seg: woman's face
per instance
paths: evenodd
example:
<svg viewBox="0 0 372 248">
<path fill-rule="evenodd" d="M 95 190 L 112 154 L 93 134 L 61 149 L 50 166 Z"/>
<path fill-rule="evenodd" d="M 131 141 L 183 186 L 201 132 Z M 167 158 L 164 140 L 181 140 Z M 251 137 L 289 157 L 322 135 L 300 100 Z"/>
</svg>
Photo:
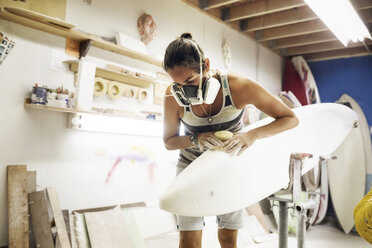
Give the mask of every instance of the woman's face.
<svg viewBox="0 0 372 248">
<path fill-rule="evenodd" d="M 184 85 L 197 86 L 199 85 L 200 75 L 199 73 L 187 67 L 183 66 L 174 66 L 173 68 L 168 70 L 167 72 L 170 76 L 175 84 L 176 84 L 180 86 Z"/>
</svg>

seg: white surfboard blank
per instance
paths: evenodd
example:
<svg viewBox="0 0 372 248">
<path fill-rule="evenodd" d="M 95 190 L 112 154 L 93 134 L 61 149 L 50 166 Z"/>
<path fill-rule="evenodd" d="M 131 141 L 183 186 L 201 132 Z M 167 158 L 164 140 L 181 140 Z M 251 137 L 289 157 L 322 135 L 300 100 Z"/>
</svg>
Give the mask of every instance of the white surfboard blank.
<svg viewBox="0 0 372 248">
<path fill-rule="evenodd" d="M 176 214 L 188 216 L 210 216 L 228 213 L 253 204 L 257 202 L 287 186 L 289 181 L 288 167 L 291 153 L 308 153 L 319 155 L 327 155 L 334 151 L 350 131 L 358 117 L 354 111 L 343 105 L 332 103 L 324 103 L 305 106 L 293 109 L 299 120 L 299 125 L 295 128 L 271 137 L 258 140 L 239 157 L 229 155 L 222 151 L 207 151 L 189 165 L 173 182 L 160 197 L 159 205 L 162 209 Z M 246 127 L 243 132 L 272 122 L 274 118 L 267 118 Z"/>
</svg>

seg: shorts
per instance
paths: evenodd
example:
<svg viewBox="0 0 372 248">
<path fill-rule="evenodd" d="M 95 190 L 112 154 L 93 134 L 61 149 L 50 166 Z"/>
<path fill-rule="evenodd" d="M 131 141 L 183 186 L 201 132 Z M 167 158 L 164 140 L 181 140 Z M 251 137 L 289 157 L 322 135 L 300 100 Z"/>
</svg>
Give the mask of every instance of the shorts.
<svg viewBox="0 0 372 248">
<path fill-rule="evenodd" d="M 238 210 L 233 212 L 221 215 L 216 216 L 216 222 L 220 229 L 229 229 L 236 230 L 244 227 L 244 223 L 243 210 Z M 186 216 L 176 215 L 177 221 L 177 227 L 179 231 L 189 231 L 202 230 L 205 225 L 204 218 L 202 217 L 192 217 Z M 182 172 L 183 169 L 188 165 L 182 162 L 180 160 L 177 166 L 177 175 Z"/>
</svg>

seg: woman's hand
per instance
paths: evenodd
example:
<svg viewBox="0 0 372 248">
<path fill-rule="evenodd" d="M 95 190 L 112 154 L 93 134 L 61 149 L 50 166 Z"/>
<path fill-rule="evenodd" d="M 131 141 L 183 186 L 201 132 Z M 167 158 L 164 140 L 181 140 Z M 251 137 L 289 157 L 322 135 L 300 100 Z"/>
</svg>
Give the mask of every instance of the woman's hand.
<svg viewBox="0 0 372 248">
<path fill-rule="evenodd" d="M 252 131 L 250 131 L 246 133 L 234 133 L 233 137 L 228 140 L 224 142 L 222 147 L 225 151 L 226 152 L 231 154 L 236 152 L 237 151 L 238 151 L 237 156 L 241 155 L 244 151 L 254 143 L 257 138 L 255 133 Z"/>
<path fill-rule="evenodd" d="M 203 133 L 199 133 L 197 137 L 199 148 L 202 151 L 205 145 L 208 149 L 213 149 L 216 147 L 222 147 L 223 143 L 223 142 L 216 137 L 214 136 L 213 132 L 205 132 Z"/>
</svg>

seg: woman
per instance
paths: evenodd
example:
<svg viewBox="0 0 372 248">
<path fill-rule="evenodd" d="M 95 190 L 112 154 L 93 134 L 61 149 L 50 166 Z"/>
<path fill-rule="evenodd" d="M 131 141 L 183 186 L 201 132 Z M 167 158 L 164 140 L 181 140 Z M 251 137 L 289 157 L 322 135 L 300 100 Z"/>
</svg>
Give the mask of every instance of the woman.
<svg viewBox="0 0 372 248">
<path fill-rule="evenodd" d="M 177 175 L 207 149 L 212 149 L 216 147 L 224 149 L 226 152 L 239 155 L 258 139 L 276 134 L 296 126 L 298 121 L 293 112 L 281 102 L 256 83 L 246 78 L 233 75 L 209 75 L 210 65 L 209 59 L 204 57 L 203 51 L 192 38 L 191 34 L 185 33 L 168 45 L 164 58 L 163 67 L 172 79 L 174 83 L 167 88 L 164 103 L 164 131 L 163 138 L 165 146 L 168 150 L 180 149 L 180 157 L 177 166 Z M 236 247 L 238 229 L 243 227 L 242 210 L 217 216 L 219 242 L 223 248 Z M 202 229 L 204 225 L 204 218 L 181 216 L 177 215 L 178 228 L 180 232 L 180 247 L 201 247 Z M 244 107 L 248 104 L 253 104 L 259 109 L 275 119 L 272 123 L 244 133 L 239 131 L 242 126 L 242 118 Z M 233 132 L 233 137 L 224 142 L 221 141 L 214 136 L 214 131 L 227 130 Z M 180 135 L 180 128 L 181 122 L 185 128 L 185 135 Z"/>
</svg>

